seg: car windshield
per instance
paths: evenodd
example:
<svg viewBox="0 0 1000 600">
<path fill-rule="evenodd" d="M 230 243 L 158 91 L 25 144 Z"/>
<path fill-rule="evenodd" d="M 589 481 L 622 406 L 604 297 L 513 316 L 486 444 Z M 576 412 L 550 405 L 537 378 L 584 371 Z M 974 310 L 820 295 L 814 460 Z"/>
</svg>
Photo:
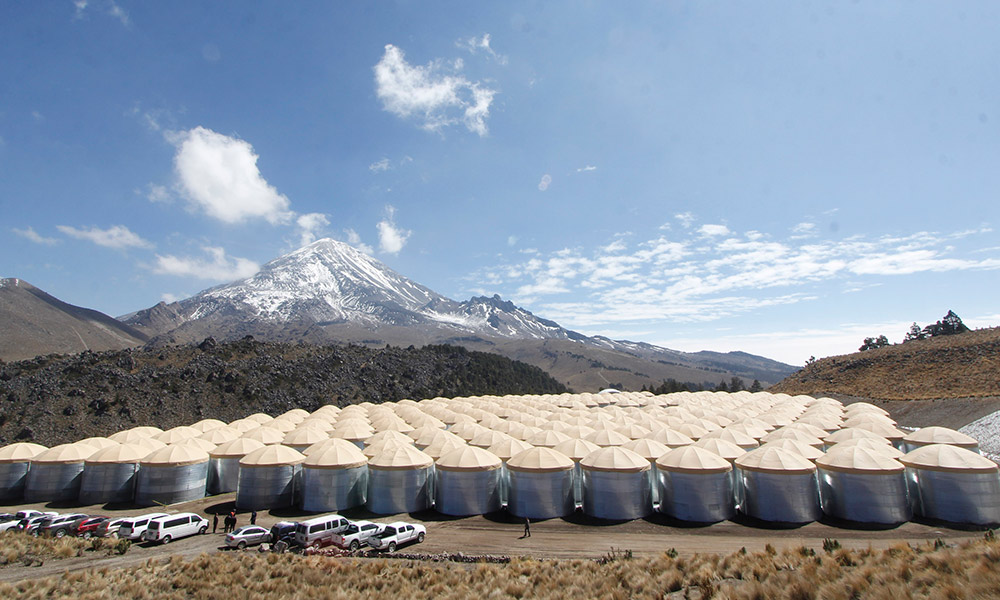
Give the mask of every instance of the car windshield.
<svg viewBox="0 0 1000 600">
<path fill-rule="evenodd" d="M 385 538 L 396 534 L 396 529 L 392 527 L 385 527 L 387 528 L 377 535 L 381 538 Z"/>
<path fill-rule="evenodd" d="M 346 535 L 347 535 L 359 532 L 359 527 L 355 524 L 350 524 L 346 529 L 344 533 Z"/>
</svg>

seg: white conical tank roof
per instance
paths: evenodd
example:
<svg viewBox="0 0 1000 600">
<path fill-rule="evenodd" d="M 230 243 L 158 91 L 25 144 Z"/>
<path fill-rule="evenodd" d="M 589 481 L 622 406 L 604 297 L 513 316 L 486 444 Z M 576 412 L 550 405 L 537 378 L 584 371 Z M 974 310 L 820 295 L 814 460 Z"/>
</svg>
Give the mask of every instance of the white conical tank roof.
<svg viewBox="0 0 1000 600">
<path fill-rule="evenodd" d="M 486 471 L 498 469 L 502 466 L 502 461 L 497 455 L 476 446 L 466 446 L 461 448 L 457 448 L 441 456 L 436 462 L 437 470 L 462 471 Z"/>
<path fill-rule="evenodd" d="M 209 429 L 195 439 L 204 440 L 216 445 L 229 442 L 242 436 L 242 432 L 227 426 Z"/>
<path fill-rule="evenodd" d="M 140 463 L 143 467 L 150 466 L 183 466 L 209 461 L 209 455 L 207 451 L 198 448 L 192 445 L 184 444 L 170 445 L 154 451 L 146 456 Z"/>
<path fill-rule="evenodd" d="M 287 446 L 281 445 L 268 445 L 251 452 L 245 455 L 239 462 L 240 467 L 256 468 L 261 467 L 269 467 L 290 466 L 300 464 L 306 460 L 305 456 L 299 452 Z"/>
<path fill-rule="evenodd" d="M 672 449 L 657 459 L 656 464 L 657 468 L 665 471 L 708 474 L 713 473 L 724 473 L 732 470 L 732 464 L 725 458 L 711 451 L 696 445 L 689 445 Z"/>
<path fill-rule="evenodd" d="M 0 464 L 23 462 L 29 461 L 49 449 L 44 446 L 28 442 L 18 442 L 0 448 Z"/>
<path fill-rule="evenodd" d="M 827 444 L 835 444 L 854 439 L 858 439 L 862 438 L 871 439 L 891 445 L 891 441 L 884 437 L 873 432 L 867 430 L 855 428 L 844 428 L 828 435 L 822 440 Z"/>
<path fill-rule="evenodd" d="M 581 439 L 571 439 L 559 443 L 553 449 L 565 455 L 574 461 L 579 461 L 592 452 L 599 449 L 599 446 L 591 442 Z"/>
<path fill-rule="evenodd" d="M 770 446 L 789 450 L 798 454 L 806 458 L 811 461 L 815 461 L 825 454 L 817 447 L 803 442 L 797 439 L 786 437 L 777 440 L 766 442 L 762 446 Z"/>
<path fill-rule="evenodd" d="M 429 467 L 433 462 L 432 457 L 410 445 L 402 445 L 389 449 L 369 459 L 369 468 L 385 470 L 404 470 L 424 468 Z"/>
<path fill-rule="evenodd" d="M 55 446 L 39 454 L 32 459 L 32 463 L 42 463 L 51 464 L 83 462 L 98 450 L 92 446 L 83 444 L 72 443 L 70 444 L 63 444 Z"/>
<path fill-rule="evenodd" d="M 823 469 L 851 473 L 874 474 L 883 474 L 901 472 L 905 469 L 903 464 L 882 452 L 856 445 L 851 445 L 844 447 L 835 446 L 823 456 L 816 460 L 816 464 Z"/>
<path fill-rule="evenodd" d="M 265 446 L 261 441 L 244 438 L 240 438 L 219 445 L 209 453 L 212 458 L 231 458 L 242 457 L 256 450 Z"/>
<path fill-rule="evenodd" d="M 511 437 L 499 441 L 488 448 L 489 451 L 505 461 L 522 451 L 532 448 L 532 446 L 525 441 Z"/>
<path fill-rule="evenodd" d="M 671 450 L 669 446 L 657 441 L 649 439 L 636 439 L 622 445 L 622 448 L 633 451 L 643 457 L 650 462 L 654 461 Z"/>
<path fill-rule="evenodd" d="M 98 450 L 85 461 L 86 464 L 131 463 L 138 463 L 152 452 L 149 448 L 137 443 L 128 443 L 124 444 L 118 444 Z"/>
<path fill-rule="evenodd" d="M 118 445 L 120 442 L 104 437 L 91 437 L 80 440 L 75 443 L 81 444 L 85 444 L 93 447 L 97 450 Z"/>
<path fill-rule="evenodd" d="M 196 438 L 191 438 L 178 442 L 173 445 L 189 445 L 198 448 L 207 452 L 210 452 L 216 448 L 217 444 L 197 436 Z"/>
<path fill-rule="evenodd" d="M 244 434 L 243 439 L 255 440 L 267 445 L 281 444 L 285 436 L 285 432 L 270 427 L 265 424 Z"/>
<path fill-rule="evenodd" d="M 367 464 L 368 459 L 354 443 L 335 437 L 307 449 L 307 459 L 302 463 L 304 467 L 311 468 L 334 469 L 346 469 L 358 467 Z"/>
<path fill-rule="evenodd" d="M 956 446 L 944 444 L 930 444 L 916 449 L 906 454 L 898 460 L 906 466 L 917 469 L 956 472 L 995 472 L 999 469 L 996 463 L 970 450 Z"/>
<path fill-rule="evenodd" d="M 306 427 L 308 428 L 296 429 L 286 434 L 283 439 L 282 443 L 291 446 L 308 446 L 330 438 L 325 432 L 319 429 Z"/>
<path fill-rule="evenodd" d="M 204 433 L 216 429 L 226 426 L 226 423 L 217 419 L 204 419 L 191 425 L 191 427 Z"/>
<path fill-rule="evenodd" d="M 729 441 L 718 438 L 708 438 L 699 440 L 692 445 L 712 452 L 716 454 L 730 462 L 734 461 L 741 456 L 746 453 L 746 450 Z"/>
<path fill-rule="evenodd" d="M 532 447 L 513 456 L 507 462 L 508 470 L 539 472 L 554 472 L 572 469 L 575 464 L 568 456 L 550 448 Z"/>
<path fill-rule="evenodd" d="M 931 426 L 922 428 L 905 436 L 903 440 L 908 443 L 916 445 L 939 444 L 945 444 L 972 449 L 978 447 L 978 441 L 970 436 L 955 430 L 938 426 Z"/>
<path fill-rule="evenodd" d="M 651 468 L 649 460 L 638 454 L 621 446 L 609 446 L 594 451 L 581 459 L 580 464 L 583 469 L 594 471 L 633 472 L 645 471 Z"/>
<path fill-rule="evenodd" d="M 772 446 L 770 447 L 764 446 L 748 452 L 735 460 L 735 465 L 745 470 L 790 474 L 798 474 L 815 472 L 816 467 L 811 461 L 797 453 L 784 449 Z"/>
<path fill-rule="evenodd" d="M 854 438 L 856 439 L 847 440 L 833 445 L 829 447 L 828 452 L 832 451 L 839 448 L 844 448 L 852 446 L 858 446 L 877 451 L 897 460 L 905 454 L 883 438 L 874 439 L 868 438 Z"/>
</svg>

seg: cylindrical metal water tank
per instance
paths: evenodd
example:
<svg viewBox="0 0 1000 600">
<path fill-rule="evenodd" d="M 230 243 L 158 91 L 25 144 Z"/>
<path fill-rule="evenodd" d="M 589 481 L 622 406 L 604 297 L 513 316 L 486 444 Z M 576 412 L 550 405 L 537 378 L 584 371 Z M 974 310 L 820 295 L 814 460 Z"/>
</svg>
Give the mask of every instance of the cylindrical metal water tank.
<svg viewBox="0 0 1000 600">
<path fill-rule="evenodd" d="M 281 445 L 270 445 L 250 452 L 239 461 L 239 473 L 236 497 L 236 506 L 241 509 L 254 510 L 292 507 L 297 503 L 301 464 L 307 458 L 294 449 Z"/>
<path fill-rule="evenodd" d="M 658 480 L 657 484 L 660 494 L 659 512 L 679 520 L 706 523 L 722 521 L 731 518 L 735 512 L 735 500 L 733 488 L 732 465 L 728 460 L 711 451 L 695 445 L 689 445 L 671 450 L 657 459 Z"/>
<path fill-rule="evenodd" d="M 912 515 L 907 495 L 907 488 L 904 465 L 878 450 L 874 450 L 855 445 L 836 447 L 817 459 L 820 497 L 823 512 L 833 518 L 862 523 L 893 524 L 908 521 Z"/>
<path fill-rule="evenodd" d="M 301 472 L 302 490 L 301 501 L 303 510 L 313 512 L 321 512 L 345 510 L 365 504 L 368 482 L 368 472 L 367 457 L 352 443 L 346 440 L 334 438 L 320 444 L 323 448 L 311 447 L 306 459 L 303 463 Z"/>
<path fill-rule="evenodd" d="M 132 444 L 118 444 L 97 451 L 86 460 L 80 487 L 79 500 L 82 505 L 133 502 L 140 461 L 152 451 L 147 446 Z"/>
<path fill-rule="evenodd" d="M 435 509 L 442 514 L 456 516 L 479 515 L 493 512 L 501 509 L 501 459 L 488 451 L 475 446 L 466 446 L 454 450 L 444 455 L 435 462 Z"/>
<path fill-rule="evenodd" d="M 214 495 L 236 491 L 238 486 L 239 468 L 239 461 L 248 454 L 266 446 L 262 442 L 243 438 L 238 438 L 229 442 L 221 444 L 209 453 L 210 459 L 207 486 L 208 495 Z"/>
<path fill-rule="evenodd" d="M 12 503 L 23 499 L 26 482 L 31 460 L 47 450 L 45 446 L 27 442 L 19 442 L 0 448 L 0 502 Z"/>
<path fill-rule="evenodd" d="M 171 504 L 199 499 L 205 496 L 209 459 L 208 453 L 191 445 L 181 444 L 164 447 L 146 456 L 140 463 L 135 496 L 135 503 L 140 506 L 150 506 L 158 504 Z"/>
<path fill-rule="evenodd" d="M 58 445 L 38 455 L 32 460 L 27 476 L 24 497 L 27 502 L 53 502 L 77 500 L 85 460 L 97 450 L 93 446 L 73 443 Z"/>
<path fill-rule="evenodd" d="M 932 444 L 915 449 L 898 460 L 906 466 L 911 500 L 915 515 L 949 522 L 993 526 L 1000 523 L 1000 471 L 996 463 L 974 452 L 960 447 L 942 444 Z"/>
<path fill-rule="evenodd" d="M 430 476 L 433 459 L 428 455 L 409 445 L 401 445 L 369 459 L 369 475 L 366 505 L 371 512 L 378 514 L 391 514 L 416 512 L 430 507 L 432 500 Z"/>
<path fill-rule="evenodd" d="M 649 475 L 651 468 L 649 461 L 640 455 L 621 446 L 608 446 L 595 451 L 583 458 L 580 463 L 583 479 L 583 510 L 587 515 L 597 518 L 612 520 L 630 520 L 648 516 L 652 511 L 652 499 Z"/>
<path fill-rule="evenodd" d="M 736 459 L 737 475 L 736 489 L 738 508 L 743 514 L 764 521 L 783 523 L 806 523 L 818 519 L 821 514 L 815 464 L 796 453 L 776 447 L 760 447 Z"/>
<path fill-rule="evenodd" d="M 542 519 L 561 517 L 571 514 L 575 510 L 574 491 L 574 462 L 563 454 L 551 449 L 534 447 L 516 454 L 507 461 L 508 480 L 508 511 L 519 518 Z"/>
</svg>

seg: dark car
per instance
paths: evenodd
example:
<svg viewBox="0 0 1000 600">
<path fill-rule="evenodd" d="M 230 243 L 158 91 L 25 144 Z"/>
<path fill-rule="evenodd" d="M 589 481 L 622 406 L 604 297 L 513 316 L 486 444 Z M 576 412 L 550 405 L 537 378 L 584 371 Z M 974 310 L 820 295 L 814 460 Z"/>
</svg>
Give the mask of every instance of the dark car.
<svg viewBox="0 0 1000 600">
<path fill-rule="evenodd" d="M 98 528 L 105 522 L 109 519 L 104 516 L 93 516 L 84 518 L 74 522 L 70 527 L 69 533 L 81 537 L 88 538 L 93 537 L 97 534 Z"/>
<path fill-rule="evenodd" d="M 38 528 L 33 531 L 33 535 L 38 535 L 55 537 L 60 538 L 70 533 L 77 522 L 88 517 L 88 515 L 77 513 L 72 514 L 60 515 L 51 519 L 47 519 L 40 524 Z"/>
<path fill-rule="evenodd" d="M 270 543 L 274 544 L 280 541 L 284 541 L 285 543 L 290 545 L 294 540 L 294 534 L 297 522 L 281 521 L 272 526 L 270 533 Z"/>
</svg>

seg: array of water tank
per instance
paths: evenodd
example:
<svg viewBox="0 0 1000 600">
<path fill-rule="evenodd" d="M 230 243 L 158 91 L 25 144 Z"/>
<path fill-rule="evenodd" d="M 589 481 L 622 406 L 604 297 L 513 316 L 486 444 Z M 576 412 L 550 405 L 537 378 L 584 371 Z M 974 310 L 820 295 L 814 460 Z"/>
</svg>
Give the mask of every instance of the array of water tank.
<svg viewBox="0 0 1000 600">
<path fill-rule="evenodd" d="M 164 431 L 142 426 L 104 438 L 91 438 L 50 448 L 22 442 L 0 448 L 0 501 L 167 504 L 235 491 L 237 508 L 255 510 L 300 506 L 304 511 L 325 512 L 361 506 L 381 515 L 433 509 L 454 516 L 486 514 L 505 507 L 512 515 L 537 519 L 565 517 L 579 508 L 598 519 L 627 520 L 646 517 L 655 511 L 683 522 L 718 522 L 740 514 L 766 522 L 805 523 L 822 517 L 861 523 L 895 524 L 916 516 L 945 521 L 985 525 L 1000 523 L 1000 472 L 996 463 L 980 455 L 976 440 L 947 428 L 927 427 L 908 434 L 898 429 L 886 411 L 865 402 L 845 406 L 833 399 L 766 393 L 683 392 L 674 394 L 625 393 L 446 398 L 321 408 L 312 413 L 296 408 L 276 417 L 257 413 L 228 424 L 210 419 Z"/>
</svg>

